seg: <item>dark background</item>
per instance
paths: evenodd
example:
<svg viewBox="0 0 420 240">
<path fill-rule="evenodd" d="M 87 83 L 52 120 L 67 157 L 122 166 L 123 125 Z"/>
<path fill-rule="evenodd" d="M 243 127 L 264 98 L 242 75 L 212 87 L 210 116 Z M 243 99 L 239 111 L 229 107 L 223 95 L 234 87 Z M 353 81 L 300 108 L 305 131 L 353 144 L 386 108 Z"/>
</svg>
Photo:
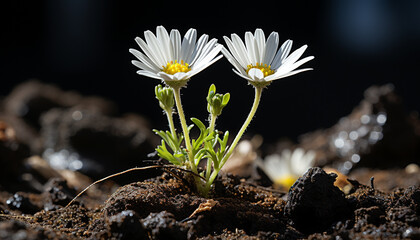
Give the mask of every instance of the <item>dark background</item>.
<svg viewBox="0 0 420 240">
<path fill-rule="evenodd" d="M 363 97 L 363 91 L 371 85 L 393 83 L 397 93 L 403 97 L 407 112 L 420 109 L 419 85 L 420 21 L 420 1 L 355 0 L 313 1 L 243 1 L 239 3 L 204 1 L 173 1 L 169 3 L 159 1 L 61 0 L 43 1 L 4 1 L 0 10 L 0 78 L 1 84 L 0 95 L 5 96 L 19 83 L 34 78 L 57 85 L 66 90 L 75 90 L 85 94 L 103 96 L 116 102 L 122 112 L 135 112 L 146 116 L 155 128 L 165 128 L 165 119 L 154 97 L 154 86 L 160 82 L 135 74 L 137 69 L 130 62 L 134 57 L 128 52 L 128 48 L 138 48 L 134 40 L 136 36 L 142 37 L 145 30 L 155 31 L 156 26 L 163 25 L 169 31 L 173 28 L 179 29 L 182 35 L 191 27 L 196 28 L 200 36 L 205 33 L 225 44 L 221 37 L 236 33 L 243 37 L 245 31 L 253 31 L 257 28 L 262 28 L 267 36 L 273 31 L 279 32 L 281 42 L 290 39 L 294 40 L 293 50 L 305 44 L 310 45 L 304 56 L 312 55 L 316 58 L 303 66 L 314 70 L 276 81 L 264 91 L 261 106 L 248 132 L 262 134 L 268 142 L 283 137 L 295 139 L 298 135 L 320 128 L 326 128 L 332 125 L 341 117 L 350 113 Z M 214 82 L 220 92 L 231 92 L 231 100 L 219 122 L 218 129 L 236 132 L 244 120 L 253 101 L 253 90 L 246 82 L 231 71 L 232 66 L 223 58 L 192 79 L 187 89 L 183 89 L 183 103 L 188 117 L 207 118 L 205 95 L 210 84 Z"/>
</svg>

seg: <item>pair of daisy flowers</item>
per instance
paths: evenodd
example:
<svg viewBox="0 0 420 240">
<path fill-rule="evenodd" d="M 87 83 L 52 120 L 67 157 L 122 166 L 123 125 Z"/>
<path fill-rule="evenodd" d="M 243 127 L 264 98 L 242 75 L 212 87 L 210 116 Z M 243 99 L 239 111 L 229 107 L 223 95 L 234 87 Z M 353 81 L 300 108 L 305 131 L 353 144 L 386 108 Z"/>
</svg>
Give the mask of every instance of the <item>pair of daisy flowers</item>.
<svg viewBox="0 0 420 240">
<path fill-rule="evenodd" d="M 181 41 L 181 36 L 178 30 L 174 29 L 169 33 L 163 26 L 158 26 L 156 30 L 156 35 L 150 31 L 145 31 L 144 36 L 145 40 L 138 37 L 134 39 L 140 47 L 142 52 L 135 49 L 128 49 L 138 60 L 132 60 L 132 64 L 141 69 L 136 72 L 141 75 L 157 79 L 162 80 L 168 85 L 183 86 L 190 78 L 203 70 L 221 58 L 222 55 L 216 56 L 221 52 L 234 67 L 233 71 L 241 77 L 246 79 L 255 86 L 266 86 L 272 81 L 293 75 L 304 71 L 311 70 L 311 68 L 297 69 L 300 66 L 314 58 L 315 57 L 311 56 L 299 60 L 308 46 L 305 45 L 296 50 L 289 55 L 292 47 L 292 40 L 286 40 L 278 50 L 279 37 L 277 32 L 272 32 L 267 39 L 261 29 L 256 29 L 254 35 L 250 32 L 245 32 L 245 42 L 236 34 L 232 34 L 230 38 L 224 37 L 228 50 L 215 39 L 209 40 L 209 35 L 203 34 L 197 41 L 197 32 L 194 28 L 189 29 Z"/>
</svg>

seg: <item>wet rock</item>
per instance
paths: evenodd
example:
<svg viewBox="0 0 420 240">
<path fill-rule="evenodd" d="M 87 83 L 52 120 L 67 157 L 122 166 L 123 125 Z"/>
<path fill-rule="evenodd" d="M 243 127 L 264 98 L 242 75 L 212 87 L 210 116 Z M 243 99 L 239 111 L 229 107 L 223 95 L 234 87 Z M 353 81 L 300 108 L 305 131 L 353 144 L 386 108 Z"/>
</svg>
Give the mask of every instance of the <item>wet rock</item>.
<svg viewBox="0 0 420 240">
<path fill-rule="evenodd" d="M 67 205 L 72 199 L 76 194 L 74 190 L 70 189 L 67 185 L 67 183 L 64 179 L 60 178 L 52 178 L 45 184 L 44 189 L 45 189 L 43 194 L 44 200 L 44 210 L 46 211 L 55 210 L 63 207 Z"/>
<path fill-rule="evenodd" d="M 147 236 L 139 217 L 135 212 L 130 210 L 126 210 L 119 213 L 115 215 L 106 218 L 106 224 L 110 227 L 111 237 L 120 240 L 127 239 L 145 239 Z"/>
<path fill-rule="evenodd" d="M 0 119 L 6 122 L 16 130 L 16 135 L 19 141 L 29 146 L 32 155 L 40 155 L 43 151 L 41 139 L 39 137 L 39 131 L 41 127 L 40 119 L 42 115 L 52 109 L 58 108 L 65 109 L 77 106 L 81 108 L 107 115 L 114 115 L 118 112 L 115 104 L 102 98 L 93 96 L 83 96 L 76 92 L 68 91 L 64 91 L 53 85 L 42 83 L 38 81 L 28 81 L 17 86 L 4 100 L 2 112 L 0 115 Z"/>
<path fill-rule="evenodd" d="M 406 113 L 401 99 L 394 91 L 394 87 L 389 84 L 381 86 L 372 86 L 365 91 L 365 97 L 357 107 L 353 110 L 351 114 L 340 119 L 337 124 L 328 129 L 315 131 L 301 136 L 299 147 L 306 149 L 311 149 L 317 151 L 316 166 L 330 166 L 337 169 L 345 174 L 354 168 L 359 167 L 387 168 L 404 167 L 410 163 L 420 163 L 420 134 L 418 117 Z"/>
<path fill-rule="evenodd" d="M 23 119 L 31 126 L 38 128 L 40 127 L 38 120 L 43 113 L 53 108 L 62 107 L 69 107 L 75 105 L 80 101 L 81 97 L 80 95 L 73 92 L 65 92 L 52 85 L 42 83 L 38 81 L 29 81 L 18 86 L 6 97 L 4 106 L 5 112 L 11 115 L 19 117 Z"/>
<path fill-rule="evenodd" d="M 83 97 L 78 93 L 70 91 L 64 91 L 53 85 L 42 83 L 36 80 L 32 80 L 19 85 L 8 95 L 4 102 L 4 109 L 7 114 L 24 119 L 29 125 L 38 129 L 40 128 L 40 124 L 39 120 L 42 114 L 53 108 L 69 108 L 77 105 L 81 105 L 87 108 L 95 109 L 105 114 L 112 114 L 116 112 L 116 108 L 114 104 L 99 97 Z"/>
<path fill-rule="evenodd" d="M 360 208 L 356 210 L 355 211 L 355 220 L 356 224 L 360 226 L 364 226 L 370 224 L 377 226 L 384 223 L 385 221 L 385 217 L 386 215 L 384 210 L 377 206 L 371 206 L 373 207 L 365 208 Z"/>
<path fill-rule="evenodd" d="M 10 209 L 18 210 L 22 212 L 22 213 L 33 214 L 39 211 L 40 211 L 40 207 L 35 204 L 33 199 L 31 199 L 31 195 L 23 192 L 17 192 L 5 202 Z"/>
<path fill-rule="evenodd" d="M 152 213 L 141 221 L 145 229 L 149 232 L 153 239 L 187 239 L 188 233 L 189 228 L 182 224 L 176 221 L 174 215 L 165 211 L 157 213 Z"/>
<path fill-rule="evenodd" d="M 343 193 L 338 188 L 334 186 L 334 182 L 337 175 L 333 173 L 329 174 L 325 173 L 321 168 L 311 168 L 300 178 L 295 183 L 291 188 L 288 194 L 287 203 L 284 209 L 286 215 L 293 221 L 293 225 L 300 231 L 306 233 L 321 232 L 330 226 L 335 222 L 346 218 L 350 215 L 349 206 Z"/>
<path fill-rule="evenodd" d="M 136 166 L 141 166 L 145 164 L 141 161 L 146 159 L 147 154 L 154 151 L 155 143 L 155 137 L 142 118 L 136 115 L 119 118 L 107 116 L 97 112 L 77 107 L 66 109 L 55 109 L 48 112 L 41 117 L 41 123 L 42 127 L 41 134 L 44 140 L 44 147 L 45 151 L 43 156 L 54 168 L 63 169 L 78 170 L 94 178 L 103 177 L 115 172 Z"/>
</svg>

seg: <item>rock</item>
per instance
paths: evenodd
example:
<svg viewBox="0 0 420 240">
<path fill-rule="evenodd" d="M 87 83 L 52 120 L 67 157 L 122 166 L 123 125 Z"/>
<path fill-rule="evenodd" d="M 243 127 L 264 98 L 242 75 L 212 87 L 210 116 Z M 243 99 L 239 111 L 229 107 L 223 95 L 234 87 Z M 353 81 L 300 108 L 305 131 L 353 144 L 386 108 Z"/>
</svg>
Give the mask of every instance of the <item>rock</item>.
<svg viewBox="0 0 420 240">
<path fill-rule="evenodd" d="M 8 199 L 7 199 L 6 203 L 10 209 L 13 209 L 21 211 L 23 213 L 29 214 L 33 214 L 41 210 L 37 203 L 36 199 L 36 195 L 25 193 L 27 192 L 18 192 L 13 195 L 13 196 Z"/>
<path fill-rule="evenodd" d="M 65 180 L 61 178 L 52 178 L 45 184 L 43 193 L 44 201 L 44 209 L 45 211 L 49 211 L 59 209 L 67 205 L 73 198 L 76 194 L 74 190 L 69 188 Z"/>
<path fill-rule="evenodd" d="M 31 126 L 39 129 L 40 125 L 39 120 L 42 114 L 53 108 L 67 108 L 79 105 L 89 108 L 95 109 L 105 114 L 110 115 L 116 113 L 116 105 L 108 101 L 98 97 L 83 97 L 78 93 L 70 91 L 64 91 L 53 85 L 42 83 L 38 81 L 32 80 L 19 85 L 8 95 L 4 101 L 4 111 L 9 115 L 15 116 L 23 119 Z"/>
<path fill-rule="evenodd" d="M 365 97 L 360 103 L 349 115 L 342 118 L 332 127 L 324 130 L 320 130 L 300 136 L 299 147 L 317 151 L 316 166 L 329 166 L 337 169 L 345 174 L 354 168 L 361 167 L 370 167 L 384 169 L 389 168 L 404 167 L 410 163 L 420 163 L 420 122 L 416 116 L 406 114 L 401 98 L 394 92 L 394 88 L 391 84 L 380 86 L 372 86 L 365 91 Z"/>
<path fill-rule="evenodd" d="M 111 237 L 122 240 L 125 239 L 147 239 L 146 231 L 144 229 L 139 217 L 135 212 L 130 210 L 126 210 L 119 213 L 115 215 L 106 218 L 106 223 L 109 227 L 111 233 Z"/>
<path fill-rule="evenodd" d="M 321 168 L 311 168 L 300 178 L 295 183 L 291 188 L 288 194 L 287 201 L 285 208 L 285 215 L 289 217 L 293 222 L 293 226 L 301 232 L 306 233 L 322 232 L 329 227 L 335 222 L 344 219 L 350 215 L 349 206 L 343 193 L 334 184 L 337 175 L 333 173 L 329 174 L 325 173 Z"/>
<path fill-rule="evenodd" d="M 134 115 L 119 118 L 109 116 L 90 110 L 80 107 L 74 107 L 67 109 L 53 109 L 44 114 L 41 119 L 41 134 L 45 150 L 43 156 L 54 168 L 63 169 L 77 170 L 93 178 L 103 177 L 113 173 L 132 167 L 146 165 L 142 160 L 146 159 L 147 154 L 154 151 L 157 141 L 156 137 L 140 116 Z"/>
<path fill-rule="evenodd" d="M 141 221 L 145 229 L 149 231 L 153 239 L 187 239 L 188 232 L 189 228 L 184 224 L 180 223 L 175 219 L 174 215 L 165 211 L 157 213 L 151 213 L 145 218 Z"/>
</svg>

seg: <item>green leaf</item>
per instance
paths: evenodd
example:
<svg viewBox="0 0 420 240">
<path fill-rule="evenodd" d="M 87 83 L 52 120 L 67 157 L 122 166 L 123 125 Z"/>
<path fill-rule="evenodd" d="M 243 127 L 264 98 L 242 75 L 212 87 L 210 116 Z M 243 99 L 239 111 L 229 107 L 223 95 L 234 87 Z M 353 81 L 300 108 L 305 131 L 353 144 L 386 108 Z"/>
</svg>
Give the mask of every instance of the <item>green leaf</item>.
<svg viewBox="0 0 420 240">
<path fill-rule="evenodd" d="M 222 102 L 222 105 L 223 107 L 227 105 L 230 99 L 230 93 L 225 93 L 227 94 L 224 94 Z"/>
</svg>

